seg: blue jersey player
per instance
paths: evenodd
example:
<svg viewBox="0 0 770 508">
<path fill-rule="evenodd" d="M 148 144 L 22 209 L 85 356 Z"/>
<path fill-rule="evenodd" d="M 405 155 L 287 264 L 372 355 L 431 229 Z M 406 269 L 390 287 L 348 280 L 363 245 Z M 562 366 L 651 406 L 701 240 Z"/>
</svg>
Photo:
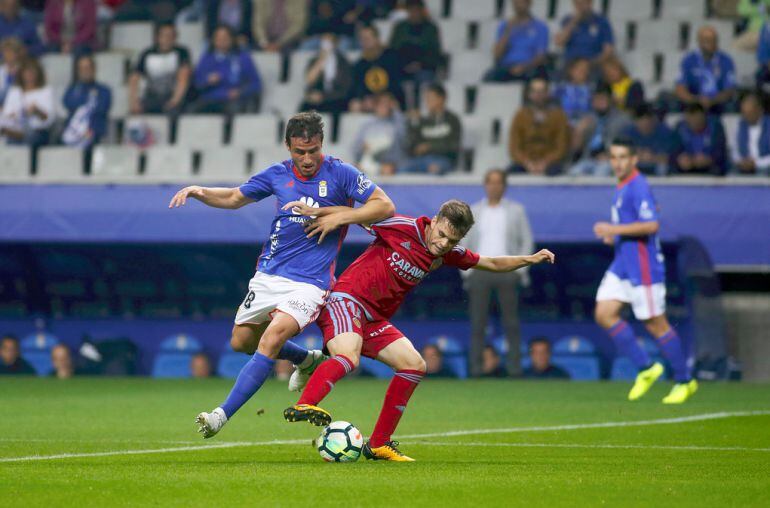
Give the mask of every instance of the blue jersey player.
<svg viewBox="0 0 770 508">
<path fill-rule="evenodd" d="M 665 316 L 665 270 L 664 259 L 658 236 L 659 224 L 657 205 L 645 177 L 636 170 L 637 159 L 635 148 L 630 140 L 620 139 L 612 141 L 609 151 L 611 168 L 619 181 L 611 211 L 612 223 L 599 222 L 594 225 L 594 233 L 607 244 L 615 246 L 614 259 L 602 280 L 596 296 L 595 318 L 597 323 L 607 331 L 621 353 L 628 357 L 640 371 L 628 396 L 629 400 L 638 400 L 665 371 L 660 363 L 651 361 L 645 350 L 637 343 L 633 329 L 620 317 L 624 304 L 630 304 L 635 317 L 644 323 L 673 369 L 675 384 L 671 391 L 662 401 L 667 404 L 684 403 L 697 389 L 697 383 L 691 376 L 682 342 Z"/>
<path fill-rule="evenodd" d="M 315 111 L 296 114 L 287 124 L 284 140 L 292 158 L 271 166 L 236 188 L 187 187 L 179 191 L 170 202 L 170 208 L 184 205 L 188 198 L 194 198 L 212 207 L 236 209 L 273 195 L 277 198 L 276 214 L 271 225 L 271 232 L 259 259 L 256 273 L 249 283 L 247 295 L 238 309 L 230 342 L 234 350 L 254 355 L 240 372 L 230 393 L 224 402 L 210 413 L 203 412 L 195 419 L 205 439 L 214 436 L 240 407 L 258 390 L 270 373 L 276 358 L 289 360 L 296 365 L 301 376 L 291 378 L 299 390 L 322 358 L 319 350 L 310 352 L 287 340 L 316 319 L 334 282 L 335 260 L 349 224 L 374 223 L 394 215 L 394 205 L 385 193 L 354 167 L 322 152 L 323 120 Z M 285 205 L 294 202 L 320 208 L 317 217 L 305 217 L 294 209 L 282 210 Z M 364 204 L 343 214 L 325 214 L 323 207 L 352 206 L 354 201 Z"/>
</svg>

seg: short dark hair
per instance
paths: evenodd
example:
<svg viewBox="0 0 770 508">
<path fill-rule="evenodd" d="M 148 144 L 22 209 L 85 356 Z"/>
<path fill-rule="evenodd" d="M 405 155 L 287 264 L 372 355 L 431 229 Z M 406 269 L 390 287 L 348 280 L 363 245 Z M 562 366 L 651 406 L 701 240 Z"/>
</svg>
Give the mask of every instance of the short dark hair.
<svg viewBox="0 0 770 508">
<path fill-rule="evenodd" d="M 164 20 L 159 22 L 154 25 L 154 36 L 155 34 L 156 38 L 162 29 L 167 27 L 172 28 L 176 33 L 176 26 L 172 21 L 166 20 Z"/>
<path fill-rule="evenodd" d="M 631 138 L 627 137 L 617 137 L 611 140 L 610 146 L 619 146 L 627 148 L 631 154 L 636 154 L 636 146 L 634 142 Z"/>
<path fill-rule="evenodd" d="M 464 237 L 473 225 L 474 221 L 473 215 L 470 206 L 463 201 L 452 199 L 442 204 L 436 218 L 438 219 L 445 218 L 456 232 Z"/>
<path fill-rule="evenodd" d="M 377 26 L 373 24 L 362 24 L 358 29 L 359 32 L 365 30 L 371 30 L 375 36 L 379 39 L 380 37 L 380 32 Z"/>
<path fill-rule="evenodd" d="M 485 174 L 484 179 L 485 184 L 489 182 L 490 177 L 494 174 L 498 174 L 501 176 L 504 186 L 507 187 L 507 173 L 505 170 L 498 168 L 493 168 L 488 170 Z"/>
<path fill-rule="evenodd" d="M 550 352 L 551 350 L 551 342 L 547 337 L 543 336 L 536 336 L 530 340 L 528 345 L 528 349 L 531 350 L 534 345 L 537 344 L 545 344 Z"/>
<path fill-rule="evenodd" d="M 19 344 L 19 340 L 17 336 L 13 334 L 7 333 L 5 335 L 4 333 L 0 339 L 0 342 L 4 341 L 9 340 L 13 342 L 17 345 Z"/>
<path fill-rule="evenodd" d="M 489 350 L 493 352 L 495 356 L 500 357 L 500 354 L 497 349 L 492 346 L 488 344 L 484 347 L 484 350 Z"/>
<path fill-rule="evenodd" d="M 445 87 L 440 83 L 438 82 L 434 82 L 430 84 L 429 84 L 427 88 L 427 90 L 437 94 L 438 95 L 443 98 L 446 98 L 447 94 Z"/>
<path fill-rule="evenodd" d="M 322 116 L 314 110 L 311 111 L 301 112 L 291 117 L 287 123 L 285 133 L 285 143 L 289 147 L 291 138 L 301 138 L 305 140 L 309 140 L 317 136 L 323 141 L 324 137 L 324 124 Z"/>
<path fill-rule="evenodd" d="M 684 108 L 684 114 L 705 114 L 706 111 L 702 104 L 698 103 L 689 103 Z"/>
<path fill-rule="evenodd" d="M 610 85 L 608 83 L 604 82 L 599 82 L 601 83 L 598 83 L 594 90 L 593 94 L 596 95 L 612 95 L 612 89 Z"/>
<path fill-rule="evenodd" d="M 645 102 L 640 104 L 635 108 L 634 113 L 634 117 L 638 119 L 639 118 L 650 116 L 655 116 L 655 111 L 653 107 L 650 103 Z"/>
<path fill-rule="evenodd" d="M 427 344 L 422 348 L 422 352 L 424 352 L 429 349 L 433 349 L 437 352 L 440 357 L 443 357 L 443 353 L 439 347 L 436 344 L 430 343 L 428 344 Z"/>
</svg>

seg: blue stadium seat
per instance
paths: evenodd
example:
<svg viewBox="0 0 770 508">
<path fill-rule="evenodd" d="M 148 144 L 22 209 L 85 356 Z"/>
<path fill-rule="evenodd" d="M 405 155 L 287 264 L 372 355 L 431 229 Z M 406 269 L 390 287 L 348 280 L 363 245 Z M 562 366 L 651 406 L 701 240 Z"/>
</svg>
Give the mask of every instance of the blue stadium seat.
<svg viewBox="0 0 770 508">
<path fill-rule="evenodd" d="M 152 372 L 152 376 L 156 378 L 188 378 L 192 375 L 190 367 L 191 358 L 193 357 L 193 353 L 189 352 L 162 352 L 155 357 Z"/>
<path fill-rule="evenodd" d="M 505 335 L 500 335 L 492 340 L 491 346 L 495 349 L 500 356 L 503 357 L 507 354 L 508 350 L 508 346 L 507 341 Z M 520 352 L 522 356 L 528 355 L 528 342 L 522 338 L 520 341 Z"/>
<path fill-rule="evenodd" d="M 360 366 L 361 370 L 377 378 L 387 379 L 392 377 L 394 372 L 390 367 L 383 363 L 366 357 L 361 357 Z"/>
<path fill-rule="evenodd" d="M 572 380 L 583 381 L 598 380 L 600 375 L 599 362 L 597 357 L 590 355 L 554 355 L 552 358 L 552 363 L 562 368 L 568 372 Z"/>
<path fill-rule="evenodd" d="M 180 333 L 169 337 L 163 340 L 160 345 L 160 351 L 167 352 L 184 352 L 191 355 L 202 351 L 201 343 L 195 338 L 186 334 Z"/>
<path fill-rule="evenodd" d="M 218 376 L 226 378 L 236 378 L 243 366 L 252 358 L 246 354 L 233 352 L 229 349 L 220 356 L 216 371 Z"/>
<path fill-rule="evenodd" d="M 556 341 L 553 346 L 553 354 L 556 355 L 595 354 L 595 346 L 590 340 L 580 336 L 575 335 L 573 336 L 565 336 Z"/>
<path fill-rule="evenodd" d="M 20 347 L 20 352 L 22 357 L 31 364 L 38 376 L 46 376 L 51 374 L 53 370 L 51 358 L 51 349 L 60 342 L 55 336 L 42 332 L 38 332 L 30 335 L 21 340 Z"/>
</svg>

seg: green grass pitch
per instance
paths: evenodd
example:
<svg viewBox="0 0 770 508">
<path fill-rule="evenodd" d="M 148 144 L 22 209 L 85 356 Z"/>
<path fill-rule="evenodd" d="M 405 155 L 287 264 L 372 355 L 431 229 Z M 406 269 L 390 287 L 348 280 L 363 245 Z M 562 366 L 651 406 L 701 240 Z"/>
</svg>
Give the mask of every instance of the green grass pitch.
<svg viewBox="0 0 770 508">
<path fill-rule="evenodd" d="M 694 398 L 684 406 L 670 407 L 659 403 L 671 384 L 659 383 L 641 402 L 625 402 L 626 383 L 589 383 L 425 380 L 418 389 L 399 428 L 403 450 L 418 460 L 409 464 L 359 461 L 351 464 L 325 464 L 309 444 L 320 430 L 305 423 L 285 423 L 281 411 L 296 399 L 281 382 L 270 381 L 214 439 L 204 441 L 195 433 L 194 416 L 219 404 L 232 383 L 228 380 L 160 381 L 145 379 L 0 379 L 0 506 L 474 506 L 770 506 L 770 385 L 703 383 Z M 353 379 L 340 382 L 324 404 L 336 419 L 352 421 L 367 435 L 373 427 L 387 384 L 383 380 Z M 622 427 L 616 422 L 643 422 Z"/>
</svg>

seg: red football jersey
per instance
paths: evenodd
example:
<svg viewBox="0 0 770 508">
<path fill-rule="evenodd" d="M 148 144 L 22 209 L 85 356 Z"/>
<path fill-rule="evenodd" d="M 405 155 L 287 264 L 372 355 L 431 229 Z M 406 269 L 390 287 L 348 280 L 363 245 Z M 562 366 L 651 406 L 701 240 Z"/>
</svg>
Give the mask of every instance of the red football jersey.
<svg viewBox="0 0 770 508">
<path fill-rule="evenodd" d="M 432 271 L 444 264 L 466 270 L 474 266 L 479 262 L 479 255 L 458 245 L 440 259 L 429 252 L 425 243 L 425 229 L 432 219 L 425 216 L 414 218 L 398 215 L 372 225 L 371 232 L 376 238 L 363 254 L 358 257 L 341 275 L 333 288 L 332 293 L 347 297 L 361 305 L 367 313 L 367 320 L 387 320 L 395 313 L 409 291 L 418 284 Z"/>
</svg>

